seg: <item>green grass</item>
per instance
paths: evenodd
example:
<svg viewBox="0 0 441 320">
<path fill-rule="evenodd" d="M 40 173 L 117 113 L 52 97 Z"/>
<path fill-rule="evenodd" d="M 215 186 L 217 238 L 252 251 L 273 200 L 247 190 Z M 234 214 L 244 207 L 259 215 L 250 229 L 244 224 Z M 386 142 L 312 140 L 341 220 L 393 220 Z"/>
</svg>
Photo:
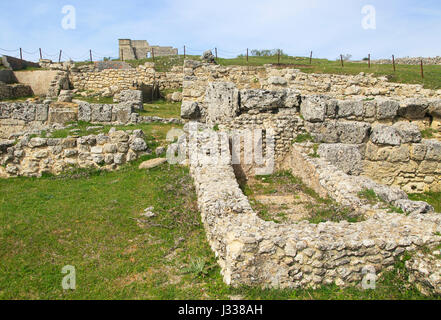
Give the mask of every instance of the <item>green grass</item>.
<svg viewBox="0 0 441 320">
<path fill-rule="evenodd" d="M 72 99 L 79 100 L 94 104 L 115 104 L 113 97 L 84 97 L 80 95 L 75 95 Z"/>
<path fill-rule="evenodd" d="M 147 62 L 155 62 L 155 70 L 158 72 L 166 72 L 171 71 L 172 68 L 176 66 L 183 66 L 185 59 L 195 60 L 200 60 L 200 56 L 192 55 L 186 55 L 186 59 L 183 55 L 179 55 L 175 56 L 155 57 L 155 59 L 149 58 L 137 60 L 125 60 L 125 62 L 129 64 L 136 69 L 139 65 L 143 65 Z"/>
<path fill-rule="evenodd" d="M 243 287 L 235 289 L 227 286 L 223 283 L 218 266 L 208 244 L 197 208 L 195 192 L 187 168 L 165 165 L 148 171 L 136 169 L 141 160 L 114 172 L 102 172 L 79 170 L 56 177 L 48 176 L 41 178 L 17 178 L 0 181 L 0 299 L 228 299 L 232 296 L 240 296 L 246 299 L 297 299 L 302 300 L 323 299 L 426 299 L 407 281 L 402 262 L 398 261 L 396 269 L 384 275 L 377 284 L 377 290 L 364 291 L 357 288 L 341 289 L 335 286 L 328 286 L 315 290 L 275 290 Z M 64 276 L 61 271 L 65 265 L 75 266 L 77 275 L 77 288 L 73 291 L 63 291 L 60 284 Z M 156 214 L 155 218 L 144 218 L 139 214 L 152 205 Z"/>
<path fill-rule="evenodd" d="M 393 65 L 378 65 L 372 64 L 370 69 L 367 63 L 345 62 L 342 69 L 340 61 L 334 61 L 323 59 L 313 59 L 311 64 L 309 64 L 309 58 L 285 56 L 282 56 L 280 62 L 282 68 L 289 64 L 294 68 L 299 69 L 303 72 L 308 73 L 338 74 L 347 75 L 356 75 L 361 72 L 373 74 L 375 76 L 387 76 L 390 82 L 394 82 L 412 84 L 421 84 L 428 89 L 441 89 L 441 66 L 437 65 L 430 65 L 424 66 L 424 79 L 422 79 L 419 65 L 396 65 L 396 72 L 393 71 Z M 219 59 L 219 64 L 226 65 L 261 66 L 265 64 L 278 64 L 277 56 L 271 57 L 249 57 L 248 63 L 245 56 L 232 59 Z"/>
<path fill-rule="evenodd" d="M 438 133 L 439 131 L 435 129 L 431 128 L 428 128 L 421 131 L 422 137 L 422 138 L 427 139 L 429 139 L 434 138 L 434 134 Z"/>
<path fill-rule="evenodd" d="M 144 104 L 144 110 L 137 112 L 143 116 L 157 116 L 163 118 L 180 118 L 181 103 L 176 103 L 168 102 L 164 100 L 158 100 L 151 103 Z"/>
<path fill-rule="evenodd" d="M 62 129 L 55 131 L 51 133 L 51 138 L 65 138 L 69 136 L 85 136 L 93 134 L 108 133 L 111 128 L 115 128 L 118 130 L 124 130 L 122 131 L 141 129 L 146 135 L 146 142 L 150 145 L 159 143 L 164 141 L 168 132 L 169 131 L 174 128 L 182 128 L 182 125 L 172 124 L 151 123 L 147 124 L 125 125 L 120 126 L 106 125 L 102 125 L 92 124 L 88 122 L 78 121 L 80 122 L 71 123 L 72 127 L 66 129 Z M 87 130 L 88 127 L 98 127 L 92 130 Z M 75 129 L 79 129 L 79 132 L 70 132 Z"/>
<path fill-rule="evenodd" d="M 258 213 L 259 217 L 266 221 L 272 221 L 278 223 L 283 223 L 287 222 L 287 218 L 285 214 L 279 212 L 275 216 L 270 213 L 270 206 L 262 203 L 256 199 L 256 195 L 286 195 L 296 193 L 302 193 L 312 198 L 314 203 L 306 205 L 310 213 L 307 219 L 310 223 L 317 224 L 329 221 L 337 222 L 342 221 L 347 221 L 353 223 L 362 221 L 363 217 L 353 214 L 353 210 L 339 205 L 330 198 L 323 198 L 312 189 L 307 186 L 299 177 L 293 176 L 290 171 L 279 171 L 271 175 L 261 176 L 255 176 L 257 183 L 247 184 L 241 183 L 241 187 L 244 193 L 249 199 L 254 210 Z"/>
<path fill-rule="evenodd" d="M 436 212 L 441 213 L 441 192 L 426 192 L 428 193 L 418 194 L 409 194 L 409 199 L 416 201 L 424 201 L 428 203 L 434 207 Z"/>
<path fill-rule="evenodd" d="M 358 193 L 359 198 L 367 200 L 372 205 L 377 203 L 381 201 L 381 200 L 375 192 L 374 190 L 370 189 L 364 189 Z"/>
<path fill-rule="evenodd" d="M 37 98 L 38 96 L 31 95 L 29 96 L 19 97 L 6 99 L 4 100 L 0 99 L 0 101 L 5 102 L 24 102 L 29 99 L 32 98 Z"/>
<path fill-rule="evenodd" d="M 301 143 L 311 141 L 313 141 L 313 137 L 309 134 L 311 133 L 304 133 L 306 134 L 301 134 L 297 135 L 296 140 L 295 138 L 294 143 Z"/>
<path fill-rule="evenodd" d="M 367 63 L 351 62 L 345 62 L 342 69 L 340 61 L 335 61 L 324 59 L 312 59 L 312 64 L 309 63 L 309 58 L 303 57 L 282 56 L 280 60 L 280 68 L 288 67 L 299 69 L 303 72 L 308 73 L 338 74 L 347 75 L 356 75 L 361 72 L 370 73 L 377 77 L 382 76 L 387 76 L 390 82 L 394 82 L 410 84 L 420 84 L 429 89 L 441 89 L 441 66 L 437 65 L 430 65 L 424 66 L 424 79 L 422 79 L 419 65 L 396 65 L 396 72 L 393 71 L 392 65 L 380 65 L 372 64 L 370 69 Z M 232 66 L 236 65 L 243 66 L 262 66 L 266 64 L 278 64 L 277 56 L 261 57 L 250 56 L 248 62 L 246 57 L 239 57 L 231 59 L 217 58 L 218 64 L 225 66 Z M 184 59 L 183 55 L 168 57 L 157 57 L 155 60 L 155 67 L 158 72 L 163 72 L 170 71 L 173 66 L 182 66 Z M 134 67 L 144 64 L 146 62 L 153 62 L 152 58 L 139 60 L 126 61 Z M 199 56 L 187 56 L 187 59 L 200 60 Z"/>
</svg>

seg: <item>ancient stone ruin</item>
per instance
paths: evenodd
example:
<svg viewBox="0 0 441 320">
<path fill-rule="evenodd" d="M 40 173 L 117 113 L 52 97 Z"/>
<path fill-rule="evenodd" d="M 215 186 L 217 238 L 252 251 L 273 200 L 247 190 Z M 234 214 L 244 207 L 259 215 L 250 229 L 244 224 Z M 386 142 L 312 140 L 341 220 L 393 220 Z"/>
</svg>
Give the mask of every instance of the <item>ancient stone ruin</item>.
<svg viewBox="0 0 441 320">
<path fill-rule="evenodd" d="M 441 157 L 441 143 L 439 139 L 423 139 L 420 131 L 440 124 L 440 93 L 411 86 L 394 84 L 360 75 L 356 77 L 303 74 L 295 70 L 264 68 L 253 70 L 237 67 L 228 68 L 187 61 L 184 67 L 184 83 L 182 117 L 192 121 L 186 126 L 187 136 L 174 148 L 186 150 L 198 195 L 200 209 L 210 243 L 217 256 L 225 282 L 234 286 L 246 285 L 282 288 L 316 287 L 334 283 L 340 286 L 359 285 L 366 273 L 380 274 L 394 265 L 395 259 L 405 252 L 419 252 L 406 264 L 413 278 L 420 286 L 436 292 L 441 292 L 440 266 L 437 259 L 422 253 L 424 248 L 437 246 L 441 241 L 441 215 L 425 202 L 415 202 L 408 199 L 406 192 L 440 191 Z M 231 151 L 235 134 L 247 130 L 259 129 L 273 136 L 275 165 L 279 169 L 288 169 L 318 193 L 327 196 L 361 214 L 364 218 L 363 222 L 351 223 L 345 221 L 314 224 L 304 220 L 296 223 L 281 224 L 262 220 L 255 212 L 239 186 L 237 166 L 233 166 Z M 401 211 L 397 213 L 363 200 L 359 194 L 364 190 L 372 190 L 382 202 Z M 255 174 L 256 165 L 242 164 L 238 170 L 248 178 Z M 295 142 L 299 136 L 308 137 L 309 141 Z"/>
<path fill-rule="evenodd" d="M 135 60 L 144 59 L 153 55 L 156 57 L 164 56 L 177 55 L 178 53 L 178 49 L 172 47 L 156 46 L 152 46 L 145 40 L 137 40 L 123 39 L 119 39 L 119 52 L 121 60 Z"/>
<path fill-rule="evenodd" d="M 61 173 L 67 166 L 104 166 L 111 171 L 149 151 L 139 131 L 125 132 L 114 130 L 106 134 L 75 138 L 57 139 L 32 137 L 32 130 L 47 130 L 74 121 L 84 121 L 96 124 L 133 124 L 147 122 L 185 123 L 184 132 L 169 148 L 169 155 L 180 153 L 179 163 L 189 166 L 196 188 L 199 207 L 209 243 L 216 254 L 225 282 L 234 286 L 246 285 L 279 288 L 313 288 L 334 283 L 342 287 L 360 284 L 366 273 L 380 274 L 393 266 L 397 258 L 408 252 L 416 253 L 406 264 L 412 280 L 427 291 L 441 293 L 440 261 L 428 252 L 441 243 L 441 216 L 428 203 L 409 200 L 407 193 L 441 191 L 441 91 L 429 90 L 417 85 L 390 83 L 385 79 L 363 74 L 352 76 L 302 73 L 298 70 L 267 65 L 262 67 L 224 66 L 187 60 L 182 67 L 175 67 L 169 72 L 157 72 L 150 63 L 135 68 L 101 70 L 92 65 L 78 67 L 68 64 L 51 66 L 57 73 L 51 81 L 44 101 L 8 102 L 0 103 L 0 177 L 39 176 L 45 172 Z M 263 220 L 255 211 L 239 185 L 239 179 L 250 179 L 271 163 L 275 170 L 288 170 L 318 194 L 346 207 L 360 218 L 360 222 L 339 221 L 315 224 L 305 220 L 283 223 Z M 168 119 L 140 116 L 138 112 L 142 107 L 143 93 L 135 87 L 136 83 L 183 91 L 175 94 L 177 100 L 182 99 L 181 119 Z M 262 163 L 235 162 L 233 149 L 237 140 L 239 153 L 244 155 L 246 132 L 259 132 L 263 135 L 251 148 L 263 150 Z M 71 99 L 74 92 L 115 98 L 115 104 L 97 104 Z M 366 190 L 371 190 L 379 200 L 371 203 L 359 195 Z M 435 130 L 432 138 L 424 138 L 422 132 L 429 129 Z M 62 87 L 67 81 L 69 88 Z"/>
</svg>

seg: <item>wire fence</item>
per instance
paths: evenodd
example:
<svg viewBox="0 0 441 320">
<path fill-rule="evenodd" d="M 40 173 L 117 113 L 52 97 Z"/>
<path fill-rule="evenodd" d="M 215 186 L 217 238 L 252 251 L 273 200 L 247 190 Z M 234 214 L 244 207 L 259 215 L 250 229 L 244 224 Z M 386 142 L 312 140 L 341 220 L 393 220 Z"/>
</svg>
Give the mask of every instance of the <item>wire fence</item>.
<svg viewBox="0 0 441 320">
<path fill-rule="evenodd" d="M 48 59 L 57 62 L 71 61 L 80 62 L 92 62 L 125 59 L 115 52 L 103 53 L 91 49 L 81 54 L 77 54 L 73 55 L 70 53 L 61 49 L 59 52 L 50 53 L 40 48 L 36 50 L 24 50 L 23 48 L 11 49 L 0 48 L 0 55 L 8 55 L 19 59 L 31 61 L 38 61 L 42 59 Z M 234 59 L 239 57 L 248 60 L 255 57 L 262 57 L 255 54 L 260 50 L 251 50 L 247 48 L 237 51 L 231 51 L 216 47 L 208 49 L 198 49 L 186 46 L 184 46 L 179 50 L 178 55 L 189 56 L 200 56 L 208 50 L 212 51 L 217 59 Z M 292 62 L 292 57 L 303 57 L 310 64 L 317 63 L 316 56 L 312 50 L 305 54 L 288 54 L 279 48 L 273 50 L 266 50 L 260 51 L 265 53 L 265 57 L 272 56 L 272 63 L 280 64 L 287 61 L 286 57 L 290 58 L 289 62 Z M 376 60 L 372 59 L 372 55 L 370 53 L 361 61 L 367 64 L 369 68 L 377 61 L 383 60 L 383 65 L 389 62 L 393 66 L 393 70 L 396 71 L 396 63 L 397 57 L 394 55 L 386 59 L 378 58 Z M 343 69 L 346 62 L 349 62 L 351 56 L 342 54 L 336 59 L 340 64 Z M 421 70 L 421 75 L 424 79 L 424 64 L 431 64 L 424 62 L 422 57 L 419 62 Z M 155 55 L 152 47 L 151 57 L 155 60 Z M 384 63 L 385 59 L 388 62 Z"/>
</svg>

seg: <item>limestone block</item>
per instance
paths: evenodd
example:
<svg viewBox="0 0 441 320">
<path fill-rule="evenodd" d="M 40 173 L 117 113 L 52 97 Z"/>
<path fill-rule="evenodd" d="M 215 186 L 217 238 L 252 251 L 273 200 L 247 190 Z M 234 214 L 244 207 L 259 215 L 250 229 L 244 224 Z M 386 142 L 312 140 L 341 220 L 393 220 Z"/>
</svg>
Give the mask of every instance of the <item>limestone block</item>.
<svg viewBox="0 0 441 320">
<path fill-rule="evenodd" d="M 224 123 L 233 120 L 239 113 L 239 91 L 233 83 L 227 82 L 212 82 L 208 84 L 205 94 L 205 100 L 204 104 L 206 111 L 207 121 L 212 124 Z"/>
<path fill-rule="evenodd" d="M 404 143 L 417 143 L 421 142 L 422 138 L 421 132 L 419 128 L 416 124 L 407 122 L 398 122 L 393 125 L 393 126 L 398 132 L 398 133 L 401 137 L 401 142 Z"/>
<path fill-rule="evenodd" d="M 428 101 L 424 99 L 414 98 L 409 98 L 411 99 L 407 99 L 401 103 L 398 111 L 398 115 L 407 119 L 413 120 L 420 119 L 424 118 L 425 117 L 429 107 Z"/>
<path fill-rule="evenodd" d="M 424 160 L 427 152 L 427 146 L 423 144 L 412 144 L 411 149 L 411 159 L 416 161 L 420 161 Z"/>
<path fill-rule="evenodd" d="M 378 99 L 377 101 L 376 99 L 377 105 L 377 119 L 380 120 L 394 119 L 397 115 L 398 114 L 398 110 L 400 107 L 399 103 L 393 100 L 387 99 Z"/>
<path fill-rule="evenodd" d="M 371 128 L 370 124 L 362 122 L 338 122 L 337 128 L 340 142 L 347 144 L 360 144 L 366 141 L 368 138 L 369 133 Z"/>
<path fill-rule="evenodd" d="M 200 118 L 201 114 L 200 110 L 199 105 L 197 102 L 189 101 L 184 101 L 181 106 L 181 118 L 183 119 L 196 120 Z"/>
<path fill-rule="evenodd" d="M 427 147 L 426 160 L 428 160 L 441 161 L 441 142 L 437 140 L 425 140 L 425 139 L 421 142 Z"/>
<path fill-rule="evenodd" d="M 339 144 L 322 144 L 319 146 L 318 153 L 322 159 L 323 158 L 329 161 L 333 164 L 346 173 L 352 175 L 357 175 L 361 174 L 362 170 L 363 162 L 363 157 L 359 145 Z"/>
<path fill-rule="evenodd" d="M 340 118 L 361 117 L 362 117 L 364 112 L 363 103 L 362 101 L 350 100 L 341 100 L 339 101 L 338 102 L 338 109 L 337 117 Z"/>
<path fill-rule="evenodd" d="M 372 128 L 374 129 L 373 130 L 371 136 L 371 141 L 376 144 L 381 145 L 400 145 L 402 141 L 401 137 L 398 132 L 394 127 L 385 125 L 377 125 Z"/>
<path fill-rule="evenodd" d="M 302 99 L 300 108 L 301 114 L 306 121 L 311 122 L 322 122 L 324 121 L 327 108 L 326 98 L 319 96 L 308 96 Z"/>
</svg>

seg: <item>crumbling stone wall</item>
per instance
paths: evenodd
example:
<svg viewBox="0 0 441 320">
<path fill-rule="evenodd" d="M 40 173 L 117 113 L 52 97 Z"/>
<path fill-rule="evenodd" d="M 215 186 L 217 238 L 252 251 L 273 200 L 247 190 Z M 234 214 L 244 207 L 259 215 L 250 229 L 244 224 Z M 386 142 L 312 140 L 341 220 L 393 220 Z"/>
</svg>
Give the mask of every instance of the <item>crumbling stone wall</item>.
<svg viewBox="0 0 441 320">
<path fill-rule="evenodd" d="M 16 98 L 32 96 L 33 92 L 30 86 L 21 84 L 6 84 L 2 82 L 0 82 L 0 100 L 14 99 Z"/>
<path fill-rule="evenodd" d="M 157 84 L 161 90 L 172 89 L 178 89 L 182 87 L 183 72 L 181 67 L 175 67 L 169 72 L 156 72 L 154 68 L 154 63 L 146 63 L 145 65 L 141 65 L 136 68 L 119 70 L 117 69 L 107 69 L 100 71 L 94 70 L 90 71 L 85 68 L 81 70 L 79 69 L 74 69 L 70 74 L 70 81 L 73 87 L 74 88 L 83 91 L 104 92 L 111 88 L 113 92 L 118 92 L 130 89 L 139 84 L 145 84 L 150 85 Z"/>
<path fill-rule="evenodd" d="M 439 117 L 441 107 L 441 99 L 413 98 L 376 98 L 336 99 L 323 95 L 302 95 L 292 88 L 283 88 L 276 90 L 248 89 L 239 89 L 232 82 L 212 82 L 207 85 L 202 102 L 184 101 L 182 105 L 181 116 L 188 119 L 200 119 L 212 127 L 217 125 L 226 130 L 248 130 L 260 129 L 267 131 L 271 130 L 275 140 L 275 154 L 277 163 L 282 163 L 298 137 L 307 135 L 311 140 L 320 145 L 318 149 L 318 155 L 332 162 L 346 173 L 371 177 L 384 184 L 401 186 L 406 192 L 441 191 L 441 170 L 440 165 L 441 141 L 434 139 L 422 139 L 421 131 L 430 127 L 441 129 L 441 121 Z"/>
<path fill-rule="evenodd" d="M 137 40 L 123 39 L 119 39 L 119 52 L 121 60 L 134 60 L 143 59 L 147 58 L 148 54 L 152 55 L 152 51 L 155 57 L 163 56 L 178 55 L 178 49 L 168 46 L 152 46 L 145 40 Z"/>
<path fill-rule="evenodd" d="M 284 68 L 280 69 L 272 65 L 265 65 L 264 67 L 232 66 L 225 67 L 211 64 L 204 64 L 197 61 L 187 60 L 184 64 L 184 72 L 183 93 L 184 101 L 194 101 L 203 105 L 205 97 L 205 91 L 209 82 L 232 82 L 240 89 L 255 89 L 274 90 L 291 88 L 297 90 L 304 95 L 323 94 L 333 98 L 342 99 L 358 97 L 369 98 L 377 97 L 414 98 L 420 97 L 431 98 L 441 98 L 441 90 L 424 89 L 422 85 L 413 85 L 388 82 L 386 78 L 378 78 L 362 73 L 356 76 L 350 75 L 315 74 L 304 73 L 294 69 Z"/>
<path fill-rule="evenodd" d="M 17 141 L 4 141 L 0 143 L 0 177 L 5 178 L 17 176 L 38 177 L 45 173 L 59 174 L 70 167 L 89 168 L 99 168 L 108 170 L 112 170 L 116 169 L 123 164 L 137 159 L 141 155 L 146 154 L 151 152 L 148 148 L 143 138 L 145 134 L 140 130 L 136 130 L 131 133 L 121 131 L 111 130 L 108 135 L 93 135 L 77 138 L 56 139 L 48 138 L 33 138 L 29 135 L 25 135 Z"/>
<path fill-rule="evenodd" d="M 360 286 L 367 269 L 378 275 L 395 264 L 395 259 L 407 251 L 412 252 L 439 244 L 441 240 L 439 236 L 441 215 L 432 213 L 420 214 L 421 202 L 414 206 L 412 201 L 400 198 L 396 191 L 384 187 L 382 192 L 408 204 L 402 207 L 408 210 L 409 216 L 379 211 L 375 212 L 368 220 L 358 223 L 341 222 L 337 223 L 328 222 L 315 225 L 305 221 L 293 225 L 278 224 L 261 220 L 252 209 L 247 199 L 240 189 L 235 176 L 227 143 L 220 145 L 218 154 L 222 159 L 213 162 L 212 153 L 207 153 L 212 147 L 209 132 L 190 132 L 188 150 L 190 154 L 190 165 L 196 188 L 199 206 L 209 242 L 217 257 L 225 283 L 236 287 L 242 285 L 281 288 L 316 288 L 322 285 L 336 284 L 340 286 Z M 435 275 L 441 271 L 431 260 L 431 272 Z M 325 169 L 341 176 L 346 175 L 335 167 Z M 412 267 L 418 279 L 422 277 L 421 269 Z M 439 293 L 440 283 L 432 280 L 431 285 L 436 285 Z M 319 159 L 320 166 L 327 166 L 326 162 Z M 320 180 L 327 179 L 320 172 Z"/>
<path fill-rule="evenodd" d="M 182 120 L 173 118 L 165 119 L 159 117 L 143 116 L 136 112 L 139 108 L 139 102 L 135 101 L 123 101 L 118 104 L 92 104 L 82 101 L 76 100 L 72 103 L 58 102 L 36 103 L 28 102 L 6 103 L 0 103 L 0 138 L 7 139 L 30 132 L 52 129 L 53 126 L 60 127 L 70 122 L 81 121 L 89 122 L 95 124 L 111 124 L 116 125 L 159 122 L 160 123 L 170 123 L 181 124 Z"/>
</svg>

